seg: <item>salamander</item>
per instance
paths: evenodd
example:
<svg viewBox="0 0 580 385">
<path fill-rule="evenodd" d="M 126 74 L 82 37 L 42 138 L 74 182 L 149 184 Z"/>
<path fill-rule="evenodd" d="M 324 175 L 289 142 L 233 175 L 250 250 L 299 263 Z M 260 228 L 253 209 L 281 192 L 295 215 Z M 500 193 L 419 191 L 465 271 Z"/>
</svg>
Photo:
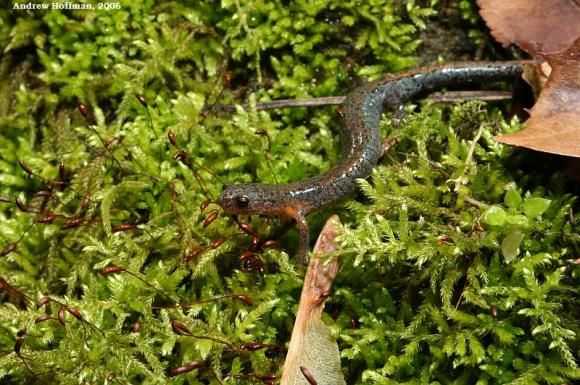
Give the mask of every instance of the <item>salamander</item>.
<svg viewBox="0 0 580 385">
<path fill-rule="evenodd" d="M 298 257 L 298 263 L 302 265 L 307 262 L 309 246 L 309 230 L 305 215 L 333 204 L 356 191 L 356 179 L 368 177 L 381 156 L 381 142 L 379 128 L 380 119 L 383 107 L 399 112 L 403 111 L 404 103 L 419 94 L 432 89 L 450 84 L 509 80 L 514 79 L 523 72 L 523 62 L 497 62 L 481 63 L 473 62 L 423 68 L 396 74 L 390 74 L 354 89 L 346 98 L 338 110 L 342 118 L 342 149 L 341 160 L 333 167 L 323 174 L 306 179 L 282 185 L 255 183 L 232 185 L 226 185 L 217 201 L 226 213 L 244 215 L 286 216 L 294 219 L 298 225 L 300 237 Z"/>
</svg>

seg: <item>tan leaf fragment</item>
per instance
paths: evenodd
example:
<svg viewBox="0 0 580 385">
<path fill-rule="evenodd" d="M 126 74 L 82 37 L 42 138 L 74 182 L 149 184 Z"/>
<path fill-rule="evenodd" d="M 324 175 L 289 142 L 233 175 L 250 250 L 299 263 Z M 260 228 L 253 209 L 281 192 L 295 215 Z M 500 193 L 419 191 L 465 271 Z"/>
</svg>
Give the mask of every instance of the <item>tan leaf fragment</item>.
<svg viewBox="0 0 580 385">
<path fill-rule="evenodd" d="M 492 34 L 497 41 L 505 45 L 516 44 L 521 48 L 533 55 L 540 52 L 551 52 L 564 49 L 572 44 L 576 38 L 580 36 L 580 2 L 572 0 L 477 0 L 481 15 L 490 29 Z"/>
<path fill-rule="evenodd" d="M 319 258 L 313 257 L 309 264 L 305 278 L 298 310 L 281 381 L 281 385 L 307 385 L 311 384 L 305 376 L 304 371 L 319 385 L 346 385 L 341 369 L 338 346 L 330 331 L 329 327 L 322 321 L 321 317 L 326 299 L 330 294 L 331 287 L 339 266 L 339 258 Z M 335 241 L 340 223 L 339 218 L 334 214 L 327 221 L 319 236 L 314 249 L 315 254 L 331 253 L 339 249 Z"/>
<path fill-rule="evenodd" d="M 544 55 L 548 62 L 552 67 L 552 71 L 546 84 L 531 112 L 531 116 L 527 123 L 526 128 L 518 132 L 494 137 L 498 142 L 525 147 L 545 152 L 576 157 L 580 157 L 580 37 L 570 47 L 565 50 Z"/>
</svg>

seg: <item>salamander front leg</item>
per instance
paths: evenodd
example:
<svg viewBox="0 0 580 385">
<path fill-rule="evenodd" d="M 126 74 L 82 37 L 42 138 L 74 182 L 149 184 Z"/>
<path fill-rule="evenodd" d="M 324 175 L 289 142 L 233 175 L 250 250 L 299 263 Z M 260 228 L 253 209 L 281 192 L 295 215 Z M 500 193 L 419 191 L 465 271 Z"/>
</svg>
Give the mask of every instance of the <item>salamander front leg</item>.
<svg viewBox="0 0 580 385">
<path fill-rule="evenodd" d="M 309 242 L 309 228 L 305 216 L 300 213 L 297 213 L 293 216 L 297 223 L 299 231 L 299 249 L 297 257 L 298 265 L 300 267 L 306 266 L 308 264 Z"/>
</svg>

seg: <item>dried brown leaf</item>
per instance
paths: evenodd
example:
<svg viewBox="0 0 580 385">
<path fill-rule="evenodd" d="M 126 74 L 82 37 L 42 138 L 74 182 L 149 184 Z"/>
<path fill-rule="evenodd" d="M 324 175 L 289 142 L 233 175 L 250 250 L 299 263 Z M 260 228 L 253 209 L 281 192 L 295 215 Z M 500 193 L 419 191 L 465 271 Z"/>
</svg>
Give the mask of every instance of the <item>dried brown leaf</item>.
<svg viewBox="0 0 580 385">
<path fill-rule="evenodd" d="M 325 301 L 329 297 L 332 283 L 338 270 L 339 263 L 338 258 L 319 258 L 313 257 L 310 261 L 304 282 L 300 302 L 281 381 L 281 385 L 311 385 L 300 368 L 307 368 L 309 373 L 315 379 L 318 385 L 344 385 L 345 383 L 341 370 L 338 346 L 329 329 L 322 320 L 321 316 Z M 327 221 L 317 240 L 314 250 L 315 255 L 336 251 L 339 247 L 335 240 L 339 230 L 340 221 L 337 216 L 332 216 Z"/>
<path fill-rule="evenodd" d="M 580 35 L 580 2 L 573 0 L 477 0 L 481 15 L 490 29 L 492 34 L 497 41 L 505 45 L 516 44 L 521 48 L 533 55 L 540 52 L 551 52 L 564 49 L 572 44 Z"/>
<path fill-rule="evenodd" d="M 547 60 L 552 67 L 552 71 L 548 80 L 535 105 L 531 111 L 531 116 L 527 123 L 527 127 L 523 130 L 515 133 L 494 137 L 498 142 L 530 148 L 540 151 L 576 157 L 580 157 L 580 37 L 570 47 L 564 50 L 544 55 Z"/>
</svg>

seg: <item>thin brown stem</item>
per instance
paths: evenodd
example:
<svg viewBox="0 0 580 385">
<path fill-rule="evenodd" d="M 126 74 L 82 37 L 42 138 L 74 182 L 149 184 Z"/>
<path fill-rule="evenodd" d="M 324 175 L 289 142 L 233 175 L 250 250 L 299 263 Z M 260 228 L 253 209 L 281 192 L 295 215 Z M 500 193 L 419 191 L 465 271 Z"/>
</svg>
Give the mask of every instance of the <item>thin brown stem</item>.
<svg viewBox="0 0 580 385">
<path fill-rule="evenodd" d="M 508 91 L 449 91 L 447 92 L 435 92 L 428 95 L 424 100 L 442 103 L 454 103 L 462 101 L 480 100 L 485 101 L 499 101 L 511 99 L 512 93 Z M 333 96 L 329 97 L 323 97 L 304 99 L 284 99 L 257 103 L 254 107 L 258 110 L 266 110 L 284 108 L 309 107 L 315 107 L 333 105 L 338 105 L 342 103 L 346 97 L 344 96 Z M 232 104 L 222 105 L 224 104 L 212 104 L 212 109 L 231 112 L 235 111 L 236 106 Z M 247 104 L 241 105 L 246 110 L 251 107 Z"/>
<path fill-rule="evenodd" d="M 165 306 L 152 306 L 149 308 L 153 310 L 166 309 L 187 308 L 192 307 L 196 305 L 208 303 L 223 299 L 235 298 L 238 295 L 222 295 L 224 296 L 219 296 L 214 298 L 203 300 L 193 301 L 189 303 L 184 304 L 180 304 Z"/>
</svg>

